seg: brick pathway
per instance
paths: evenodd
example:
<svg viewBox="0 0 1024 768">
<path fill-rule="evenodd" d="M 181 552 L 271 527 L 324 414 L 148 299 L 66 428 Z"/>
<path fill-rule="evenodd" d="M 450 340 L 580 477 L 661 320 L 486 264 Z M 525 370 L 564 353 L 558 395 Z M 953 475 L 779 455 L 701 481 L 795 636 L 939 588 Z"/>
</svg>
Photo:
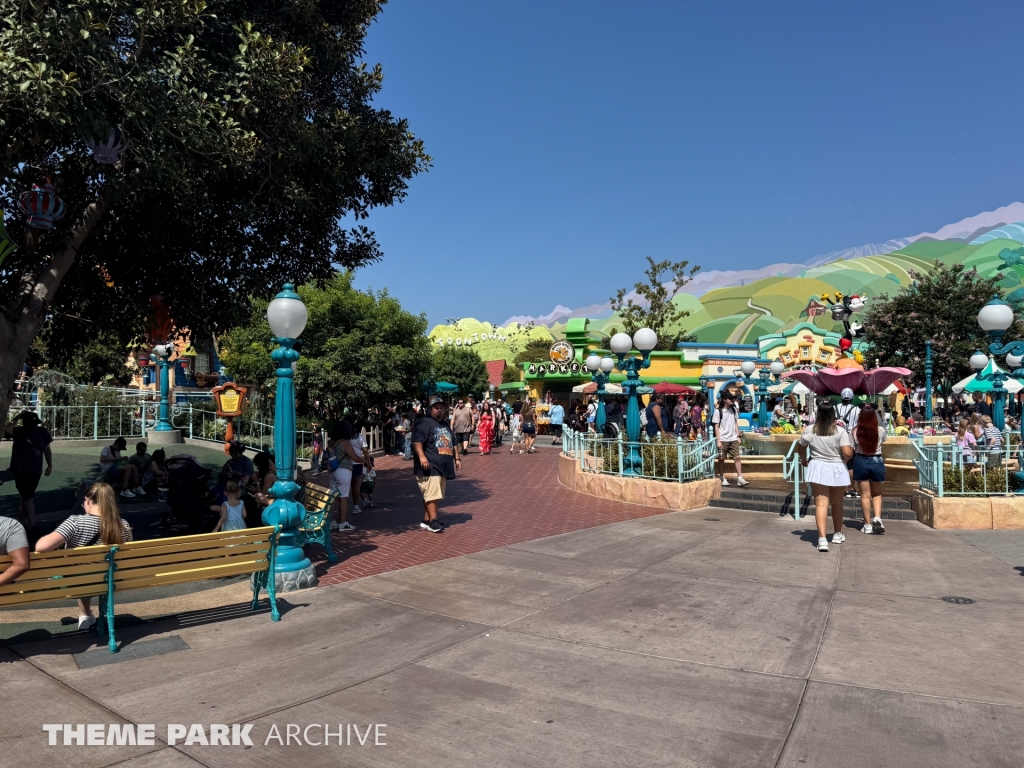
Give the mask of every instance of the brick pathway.
<svg viewBox="0 0 1024 768">
<path fill-rule="evenodd" d="M 573 492 L 559 484 L 557 476 L 558 450 L 545 448 L 532 455 L 511 455 L 506 450 L 487 456 L 472 452 L 464 458 L 462 474 L 448 485 L 447 497 L 442 503 L 440 518 L 448 527 L 442 534 L 433 534 L 419 528 L 423 505 L 413 479 L 411 463 L 392 456 L 378 459 L 374 513 L 349 517 L 358 530 L 347 534 L 335 533 L 331 539 L 340 561 L 330 566 L 324 557 L 314 558 L 322 585 L 327 586 L 359 578 L 549 536 L 664 513 L 663 509 L 618 503 Z M 325 475 L 316 480 L 326 486 Z"/>
</svg>

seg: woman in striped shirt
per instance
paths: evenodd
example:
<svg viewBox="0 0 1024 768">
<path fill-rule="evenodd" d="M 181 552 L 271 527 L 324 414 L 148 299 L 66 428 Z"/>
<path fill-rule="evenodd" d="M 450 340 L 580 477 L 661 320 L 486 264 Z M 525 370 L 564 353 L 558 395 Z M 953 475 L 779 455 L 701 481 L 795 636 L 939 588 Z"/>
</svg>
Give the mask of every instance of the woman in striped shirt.
<svg viewBox="0 0 1024 768">
<path fill-rule="evenodd" d="M 103 482 L 96 482 L 86 492 L 83 503 L 86 514 L 70 516 L 51 533 L 39 539 L 36 548 L 38 552 L 50 551 L 63 547 L 74 548 L 99 544 L 112 545 L 132 541 L 131 527 L 119 515 L 115 492 L 111 486 Z M 78 600 L 80 610 L 79 629 L 88 629 L 97 622 L 91 614 L 91 597 L 86 597 Z"/>
</svg>

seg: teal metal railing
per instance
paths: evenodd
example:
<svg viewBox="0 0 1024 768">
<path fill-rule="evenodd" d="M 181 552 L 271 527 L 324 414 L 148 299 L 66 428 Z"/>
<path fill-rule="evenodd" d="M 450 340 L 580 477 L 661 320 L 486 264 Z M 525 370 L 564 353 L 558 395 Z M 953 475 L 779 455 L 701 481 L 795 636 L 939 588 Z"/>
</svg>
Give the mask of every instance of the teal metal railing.
<svg viewBox="0 0 1024 768">
<path fill-rule="evenodd" d="M 101 405 L 97 403 L 90 405 L 44 405 L 37 402 L 31 409 L 37 414 L 53 439 L 66 440 L 97 440 L 118 437 L 146 437 L 148 426 L 142 417 L 144 409 L 139 405 Z M 23 408 L 11 408 L 8 414 L 8 421 L 16 417 Z"/>
<path fill-rule="evenodd" d="M 606 438 L 596 433 L 581 432 L 565 429 L 563 435 L 563 453 L 579 462 L 580 470 L 673 482 L 685 482 L 714 477 L 714 467 L 717 456 L 717 448 L 714 439 L 693 441 L 684 440 L 680 437 L 660 440 L 650 440 L 643 436 L 637 444 L 625 440 L 621 432 L 617 438 Z M 629 456 L 634 445 L 640 458 L 639 466 L 627 467 L 623 459 Z"/>
<path fill-rule="evenodd" d="M 794 441 L 783 460 L 783 476 L 785 480 L 793 483 L 793 512 L 795 520 L 801 520 L 801 511 L 800 507 L 803 496 L 803 485 L 805 481 L 805 471 L 802 461 L 802 457 L 798 450 L 799 441 Z"/>
<path fill-rule="evenodd" d="M 913 441 L 916 454 L 914 464 L 918 470 L 920 487 L 940 497 L 951 496 L 985 496 L 1017 493 L 1024 477 L 1021 471 L 1021 447 L 1018 433 L 1014 431 L 1004 431 L 999 446 L 978 446 L 962 448 L 954 442 L 950 444 L 923 445 L 923 441 Z"/>
</svg>

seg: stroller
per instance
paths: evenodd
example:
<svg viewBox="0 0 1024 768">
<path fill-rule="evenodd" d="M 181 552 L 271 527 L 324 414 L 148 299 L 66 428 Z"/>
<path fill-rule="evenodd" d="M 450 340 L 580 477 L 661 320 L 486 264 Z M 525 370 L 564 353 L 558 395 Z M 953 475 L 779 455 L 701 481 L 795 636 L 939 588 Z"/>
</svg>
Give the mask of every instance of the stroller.
<svg viewBox="0 0 1024 768">
<path fill-rule="evenodd" d="M 188 457 L 173 457 L 166 462 L 169 479 L 168 503 L 171 512 L 163 514 L 161 524 L 165 527 L 169 526 L 173 520 L 186 523 L 188 535 L 211 530 L 216 524 L 216 517 L 209 507 L 209 484 L 213 473 Z"/>
</svg>

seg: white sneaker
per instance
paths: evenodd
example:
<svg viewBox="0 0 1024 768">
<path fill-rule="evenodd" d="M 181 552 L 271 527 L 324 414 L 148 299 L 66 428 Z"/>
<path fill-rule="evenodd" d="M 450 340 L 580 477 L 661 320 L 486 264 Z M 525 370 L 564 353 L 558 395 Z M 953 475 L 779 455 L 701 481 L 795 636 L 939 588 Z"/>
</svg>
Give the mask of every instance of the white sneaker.
<svg viewBox="0 0 1024 768">
<path fill-rule="evenodd" d="M 146 490 L 141 487 L 137 487 L 131 490 L 137 496 L 145 496 L 146 494 Z"/>
<path fill-rule="evenodd" d="M 128 499 L 135 498 L 135 494 L 131 490 L 127 489 L 123 489 L 120 493 L 120 496 Z"/>
<path fill-rule="evenodd" d="M 843 543 L 845 540 L 845 536 L 842 532 L 838 532 L 833 534 L 832 543 L 837 544 Z"/>
<path fill-rule="evenodd" d="M 345 523 L 340 524 L 338 530 L 341 531 L 351 531 L 355 530 L 355 527 L 346 521 Z"/>
<path fill-rule="evenodd" d="M 723 475 L 722 482 L 722 486 L 729 486 L 730 484 L 727 479 Z"/>
<path fill-rule="evenodd" d="M 861 532 L 865 534 L 870 534 L 874 533 L 873 525 L 868 524 L 864 524 L 861 529 Z"/>
<path fill-rule="evenodd" d="M 749 482 L 745 480 L 746 479 L 741 476 L 739 476 L 737 480 L 737 485 L 740 486 L 745 486 L 749 485 Z"/>
<path fill-rule="evenodd" d="M 827 538 L 821 536 L 818 541 L 818 548 L 817 546 L 819 552 L 829 552 L 828 542 Z"/>
<path fill-rule="evenodd" d="M 357 515 L 362 513 L 361 507 L 357 506 L 353 506 L 349 513 L 350 514 Z"/>
<path fill-rule="evenodd" d="M 96 618 L 90 615 L 80 615 L 78 622 L 78 629 L 81 630 L 90 628 L 96 624 Z"/>
<path fill-rule="evenodd" d="M 882 521 L 879 517 L 875 517 L 872 521 L 874 529 L 880 534 L 884 534 L 885 530 L 884 525 Z"/>
<path fill-rule="evenodd" d="M 330 525 L 330 530 L 333 531 L 338 531 L 340 527 L 339 523 L 337 521 L 333 521 Z"/>
</svg>

